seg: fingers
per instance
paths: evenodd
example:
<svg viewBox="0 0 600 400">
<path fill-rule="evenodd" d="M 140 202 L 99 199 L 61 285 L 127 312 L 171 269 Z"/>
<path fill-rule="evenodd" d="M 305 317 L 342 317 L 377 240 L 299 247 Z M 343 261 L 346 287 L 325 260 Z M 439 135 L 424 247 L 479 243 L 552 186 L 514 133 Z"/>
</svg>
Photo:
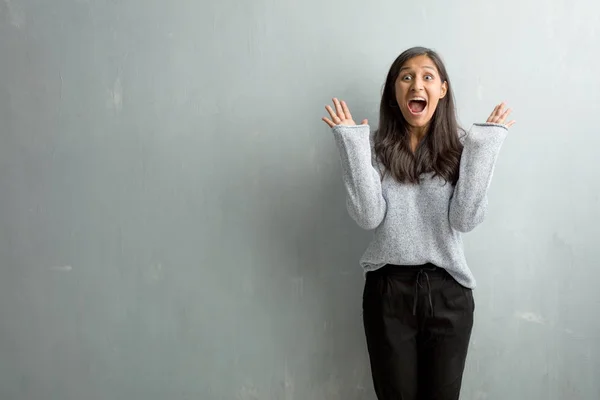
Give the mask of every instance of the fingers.
<svg viewBox="0 0 600 400">
<path fill-rule="evenodd" d="M 497 113 L 501 105 L 501 104 L 497 105 L 496 105 L 493 111 L 490 115 L 487 120 L 488 123 L 494 122 L 494 121 L 496 118 Z"/>
<path fill-rule="evenodd" d="M 322 120 L 331 128 L 333 128 L 336 124 L 329 119 L 325 117 L 323 117 Z"/>
<path fill-rule="evenodd" d="M 356 125 L 353 119 L 350 111 L 345 101 L 341 101 L 336 98 L 332 98 L 335 109 L 330 106 L 331 105 L 326 105 L 325 108 L 329 114 L 330 118 L 325 117 L 321 119 L 329 126 L 333 127 L 337 125 Z M 361 124 L 365 125 L 368 124 L 368 120 L 364 119 Z"/>
<path fill-rule="evenodd" d="M 337 98 L 334 98 L 333 101 L 336 109 L 337 115 L 341 120 L 347 119 L 346 118 L 342 106 L 340 102 Z"/>
<path fill-rule="evenodd" d="M 325 107 L 329 114 L 330 114 L 332 121 L 336 124 L 340 123 L 341 121 L 341 120 L 333 109 L 328 105 Z"/>
<path fill-rule="evenodd" d="M 505 122 L 512 111 L 511 107 L 505 110 L 506 103 L 502 102 L 496 106 L 487 121 L 489 123 L 494 123 L 506 125 L 508 128 L 515 124 L 516 121 L 512 120 L 506 124 Z"/>
<path fill-rule="evenodd" d="M 344 113 L 346 119 L 350 119 L 351 121 L 352 117 L 351 114 L 347 105 L 345 101 L 341 101 L 342 109 Z"/>
<path fill-rule="evenodd" d="M 504 123 L 508 116 L 512 111 L 513 110 L 509 108 L 501 114 L 500 118 L 499 118 L 501 122 L 499 123 Z"/>
<path fill-rule="evenodd" d="M 492 115 L 494 118 L 498 116 L 498 114 L 503 106 L 503 103 L 499 103 L 501 104 L 496 105 L 493 111 Z"/>
<path fill-rule="evenodd" d="M 504 106 L 504 102 L 495 106 L 494 110 L 493 111 L 488 119 L 488 122 L 497 123 L 498 123 L 499 118 L 503 111 Z"/>
</svg>

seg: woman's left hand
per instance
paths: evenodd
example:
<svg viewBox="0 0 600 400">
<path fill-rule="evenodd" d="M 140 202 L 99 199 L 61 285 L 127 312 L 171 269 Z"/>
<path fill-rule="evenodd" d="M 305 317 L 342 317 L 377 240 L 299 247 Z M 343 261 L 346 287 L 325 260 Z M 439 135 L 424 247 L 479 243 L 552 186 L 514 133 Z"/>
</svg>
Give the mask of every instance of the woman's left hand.
<svg viewBox="0 0 600 400">
<path fill-rule="evenodd" d="M 507 123 L 505 122 L 509 115 L 513 111 L 509 108 L 505 110 L 506 103 L 502 102 L 502 103 L 496 106 L 486 122 L 489 123 L 493 123 L 502 124 L 509 128 L 517 122 L 513 120 Z"/>
</svg>

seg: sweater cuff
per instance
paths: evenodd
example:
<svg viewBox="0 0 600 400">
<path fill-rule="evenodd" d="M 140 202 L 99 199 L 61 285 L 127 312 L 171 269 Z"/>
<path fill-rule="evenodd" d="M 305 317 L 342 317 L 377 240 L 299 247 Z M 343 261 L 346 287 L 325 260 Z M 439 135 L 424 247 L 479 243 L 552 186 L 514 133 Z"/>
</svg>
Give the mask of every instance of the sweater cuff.
<svg viewBox="0 0 600 400">
<path fill-rule="evenodd" d="M 369 125 L 337 125 L 332 128 L 332 132 L 339 134 L 362 134 L 360 133 L 366 134 L 364 133 L 369 134 L 370 132 Z"/>
<path fill-rule="evenodd" d="M 480 144 L 487 143 L 492 144 L 501 145 L 508 134 L 508 128 L 505 124 L 489 123 L 474 123 L 465 140 Z"/>
</svg>

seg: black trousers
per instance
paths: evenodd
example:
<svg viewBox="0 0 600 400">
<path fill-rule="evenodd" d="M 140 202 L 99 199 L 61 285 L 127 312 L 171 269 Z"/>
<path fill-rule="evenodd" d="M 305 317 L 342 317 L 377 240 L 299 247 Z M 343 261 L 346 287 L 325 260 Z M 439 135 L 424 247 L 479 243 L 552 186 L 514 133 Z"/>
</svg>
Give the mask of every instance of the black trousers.
<svg viewBox="0 0 600 400">
<path fill-rule="evenodd" d="M 374 386 L 378 400 L 458 400 L 473 323 L 474 303 L 472 291 L 461 285 L 443 269 L 430 264 L 418 266 L 403 266 L 387 265 L 378 270 L 367 273 L 363 296 L 363 319 Z"/>
</svg>

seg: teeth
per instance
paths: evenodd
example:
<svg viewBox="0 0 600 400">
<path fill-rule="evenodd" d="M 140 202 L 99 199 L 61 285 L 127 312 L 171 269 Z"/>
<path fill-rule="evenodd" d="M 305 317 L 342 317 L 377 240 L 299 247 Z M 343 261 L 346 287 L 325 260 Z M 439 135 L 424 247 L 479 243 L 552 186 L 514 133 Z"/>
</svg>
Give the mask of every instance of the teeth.
<svg viewBox="0 0 600 400">
<path fill-rule="evenodd" d="M 424 98 L 420 97 L 415 97 L 410 99 L 412 101 L 427 101 Z"/>
</svg>

